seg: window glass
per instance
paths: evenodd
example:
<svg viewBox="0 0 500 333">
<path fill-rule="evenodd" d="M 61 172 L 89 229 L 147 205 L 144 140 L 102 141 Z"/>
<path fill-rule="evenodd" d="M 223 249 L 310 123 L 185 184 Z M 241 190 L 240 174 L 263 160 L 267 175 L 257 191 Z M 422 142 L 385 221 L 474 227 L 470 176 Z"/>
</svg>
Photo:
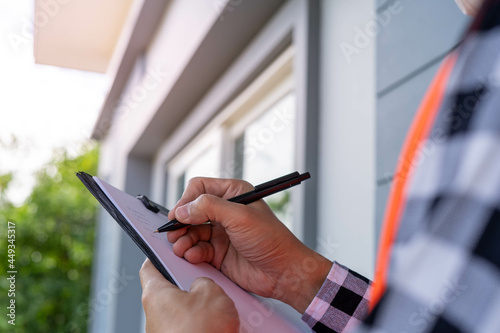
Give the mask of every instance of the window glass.
<svg viewBox="0 0 500 333">
<path fill-rule="evenodd" d="M 218 162 L 219 156 L 217 147 L 211 146 L 206 150 L 195 158 L 185 169 L 183 173 L 177 178 L 177 200 L 181 197 L 188 182 L 191 178 L 196 177 L 219 177 Z"/>
<path fill-rule="evenodd" d="M 168 186 L 165 201 L 168 206 L 173 206 L 181 196 L 189 180 L 198 176 L 228 178 L 232 177 L 244 179 L 256 185 L 292 172 L 296 170 L 295 156 L 296 146 L 296 97 L 293 91 L 293 48 L 288 48 L 236 97 L 229 102 L 176 156 L 168 162 L 167 171 Z M 292 200 L 293 191 L 285 191 L 271 196 L 265 199 L 279 218 L 291 229 L 298 221 L 293 221 Z"/>
<path fill-rule="evenodd" d="M 276 103 L 247 126 L 242 134 L 235 139 L 235 177 L 242 178 L 256 185 L 295 171 L 295 135 L 295 97 L 293 93 L 288 93 Z M 265 199 L 280 219 L 291 229 L 292 223 L 292 210 L 290 190 L 272 195 Z"/>
</svg>

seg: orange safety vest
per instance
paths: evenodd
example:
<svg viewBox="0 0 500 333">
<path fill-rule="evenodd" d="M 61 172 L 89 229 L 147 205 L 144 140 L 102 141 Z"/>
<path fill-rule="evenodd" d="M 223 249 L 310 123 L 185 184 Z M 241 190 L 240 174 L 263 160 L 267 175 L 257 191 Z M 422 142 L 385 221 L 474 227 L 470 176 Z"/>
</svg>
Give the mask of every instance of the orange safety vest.
<svg viewBox="0 0 500 333">
<path fill-rule="evenodd" d="M 412 163 L 419 151 L 420 146 L 428 137 L 430 130 L 442 103 L 448 81 L 456 60 L 456 54 L 452 54 L 445 59 L 427 92 L 421 104 L 409 131 L 404 144 L 396 170 L 384 218 L 384 222 L 379 245 L 373 289 L 370 305 L 371 309 L 376 305 L 382 296 L 385 290 L 387 281 L 387 274 L 389 266 L 391 250 L 398 231 L 399 225 L 406 200 L 406 195 L 412 168 Z"/>
</svg>

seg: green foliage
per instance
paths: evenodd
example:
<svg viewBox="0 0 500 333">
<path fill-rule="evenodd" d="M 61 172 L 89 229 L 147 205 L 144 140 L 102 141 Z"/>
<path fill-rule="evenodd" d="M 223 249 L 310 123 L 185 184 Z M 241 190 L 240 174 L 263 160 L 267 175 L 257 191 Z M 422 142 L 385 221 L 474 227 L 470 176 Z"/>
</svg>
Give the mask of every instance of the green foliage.
<svg viewBox="0 0 500 333">
<path fill-rule="evenodd" d="M 0 176 L 0 208 L 2 204 L 5 203 L 4 200 L 5 193 L 7 189 L 13 178 L 13 173 L 11 172 L 1 175 Z"/>
<path fill-rule="evenodd" d="M 286 214 L 287 209 L 289 208 L 290 200 L 290 192 L 287 190 L 272 197 L 267 199 L 266 201 L 270 208 L 277 214 Z"/>
<path fill-rule="evenodd" d="M 0 328 L 1 332 L 87 332 L 87 305 L 90 292 L 91 265 L 97 207 L 96 202 L 74 174 L 78 171 L 85 171 L 91 174 L 96 174 L 98 150 L 95 146 L 86 146 L 80 156 L 73 157 L 63 150 L 56 152 L 52 161 L 37 173 L 35 186 L 31 194 L 23 205 L 16 207 L 6 200 L 3 195 L 13 175 L 0 176 L 0 264 L 1 288 L 0 303 L 3 310 Z M 7 247 L 7 221 L 15 222 L 16 276 L 16 326 L 7 324 L 6 309 L 10 300 L 7 296 L 8 282 L 5 278 L 8 264 Z"/>
<path fill-rule="evenodd" d="M 292 211 L 290 190 L 286 190 L 286 191 L 272 195 L 272 196 L 265 199 L 265 200 L 269 206 L 280 220 L 286 225 L 291 228 L 292 224 Z"/>
</svg>

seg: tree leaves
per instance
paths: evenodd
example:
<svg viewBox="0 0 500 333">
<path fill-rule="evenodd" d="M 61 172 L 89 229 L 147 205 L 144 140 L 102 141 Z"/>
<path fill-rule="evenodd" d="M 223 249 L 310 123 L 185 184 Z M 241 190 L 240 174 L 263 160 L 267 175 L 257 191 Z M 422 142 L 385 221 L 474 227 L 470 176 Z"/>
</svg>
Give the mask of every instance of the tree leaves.
<svg viewBox="0 0 500 333">
<path fill-rule="evenodd" d="M 93 145 L 87 145 L 82 148 L 81 154 L 76 157 L 64 150 L 55 151 L 52 161 L 37 173 L 35 186 L 31 194 L 23 205 L 16 207 L 5 198 L 4 194 L 13 178 L 12 173 L 0 176 L 0 272 L 2 276 L 0 284 L 3 290 L 0 296 L 0 304 L 7 304 L 6 280 L 7 254 L 7 221 L 16 223 L 16 294 L 16 326 L 9 325 L 6 320 L 0 320 L 0 331 L 19 332 L 87 332 L 88 319 L 76 309 L 83 304 L 87 304 L 90 294 L 91 268 L 97 205 L 75 175 L 76 171 L 84 171 L 94 175 L 97 169 L 98 149 Z"/>
</svg>

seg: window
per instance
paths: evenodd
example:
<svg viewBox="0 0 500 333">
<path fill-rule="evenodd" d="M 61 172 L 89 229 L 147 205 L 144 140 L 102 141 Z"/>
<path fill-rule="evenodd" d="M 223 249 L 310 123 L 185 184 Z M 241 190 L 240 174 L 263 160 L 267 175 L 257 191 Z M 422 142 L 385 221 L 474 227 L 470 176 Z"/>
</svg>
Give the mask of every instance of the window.
<svg viewBox="0 0 500 333">
<path fill-rule="evenodd" d="M 236 166 L 234 176 L 249 181 L 255 185 L 294 171 L 295 145 L 294 135 L 295 103 L 295 95 L 291 92 L 279 100 L 270 108 L 249 124 L 246 127 L 242 133 L 234 139 L 234 160 Z M 273 195 L 265 200 L 281 220 L 291 229 L 292 223 L 292 214 L 290 202 L 290 190 Z"/>
<path fill-rule="evenodd" d="M 167 165 L 169 183 L 176 186 L 169 186 L 166 205 L 171 206 L 176 203 L 190 178 L 198 176 L 242 178 L 256 185 L 276 177 L 295 171 L 295 156 L 296 100 L 293 88 L 292 69 L 293 51 L 291 47 L 279 57 L 217 116 L 205 129 Z M 293 212 L 291 202 L 292 191 L 285 191 L 265 199 L 282 221 L 293 231 Z"/>
<path fill-rule="evenodd" d="M 190 145 L 185 148 L 170 164 L 169 169 L 169 183 L 173 185 L 167 187 L 167 207 L 171 207 L 175 205 L 177 201 L 181 196 L 190 178 L 199 176 L 208 177 L 220 177 L 219 169 L 220 171 L 219 162 L 220 150 L 219 143 L 220 141 L 215 130 L 192 141 Z"/>
</svg>

